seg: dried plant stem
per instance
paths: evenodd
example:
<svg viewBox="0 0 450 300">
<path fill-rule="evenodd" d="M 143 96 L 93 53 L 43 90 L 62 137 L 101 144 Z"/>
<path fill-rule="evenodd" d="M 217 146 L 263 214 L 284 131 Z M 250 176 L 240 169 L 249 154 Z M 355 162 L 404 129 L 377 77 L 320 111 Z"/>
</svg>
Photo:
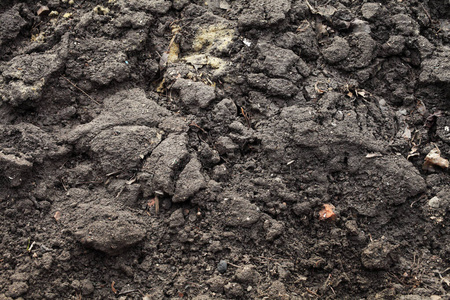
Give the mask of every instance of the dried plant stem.
<svg viewBox="0 0 450 300">
<path fill-rule="evenodd" d="M 98 102 L 83 90 L 76 85 L 74 83 L 64 76 L 61 77 L 64 78 L 67 82 L 80 91 L 85 95 L 92 101 L 98 105 L 100 105 L 100 103 Z"/>
</svg>

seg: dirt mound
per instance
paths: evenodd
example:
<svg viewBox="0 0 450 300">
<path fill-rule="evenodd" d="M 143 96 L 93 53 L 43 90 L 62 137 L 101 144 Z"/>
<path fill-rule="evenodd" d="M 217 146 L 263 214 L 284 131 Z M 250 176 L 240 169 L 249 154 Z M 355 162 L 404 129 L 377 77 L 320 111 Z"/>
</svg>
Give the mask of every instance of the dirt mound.
<svg viewBox="0 0 450 300">
<path fill-rule="evenodd" d="M 387 1 L 225 0 L 197 1 L 193 0 L 11 1 L 0 2 L 0 188 L 1 248 L 0 299 L 365 299 L 450 299 L 450 256 L 448 215 L 450 202 L 448 162 L 450 155 L 450 1 Z"/>
</svg>

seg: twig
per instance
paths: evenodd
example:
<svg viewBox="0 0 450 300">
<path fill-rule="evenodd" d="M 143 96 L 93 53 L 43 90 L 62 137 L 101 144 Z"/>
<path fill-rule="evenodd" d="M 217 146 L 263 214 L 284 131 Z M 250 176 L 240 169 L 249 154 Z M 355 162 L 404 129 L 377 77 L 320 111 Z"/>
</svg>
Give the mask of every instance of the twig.
<svg viewBox="0 0 450 300">
<path fill-rule="evenodd" d="M 430 15 L 423 5 L 424 4 L 420 3 L 421 6 L 428 18 L 429 18 L 430 22 L 432 22 L 432 19 Z"/>
<path fill-rule="evenodd" d="M 241 113 L 246 121 L 248 128 L 251 128 L 250 116 L 249 115 L 244 109 L 245 108 L 241 107 Z"/>
<path fill-rule="evenodd" d="M 228 262 L 226 263 L 237 268 L 241 268 L 241 267 L 232 263 Z"/>
<path fill-rule="evenodd" d="M 307 288 L 305 288 L 307 292 L 318 297 L 320 297 L 320 295 L 319 295 L 315 292 Z"/>
<path fill-rule="evenodd" d="M 100 103 L 98 102 L 83 90 L 76 85 L 74 83 L 64 76 L 61 77 L 63 78 L 74 87 L 80 91 L 85 95 L 92 101 L 98 105 L 100 105 Z"/>
<path fill-rule="evenodd" d="M 207 132 L 197 124 L 195 122 L 191 122 L 193 123 L 189 124 L 189 126 L 193 126 L 196 127 L 206 134 L 207 134 Z"/>
</svg>

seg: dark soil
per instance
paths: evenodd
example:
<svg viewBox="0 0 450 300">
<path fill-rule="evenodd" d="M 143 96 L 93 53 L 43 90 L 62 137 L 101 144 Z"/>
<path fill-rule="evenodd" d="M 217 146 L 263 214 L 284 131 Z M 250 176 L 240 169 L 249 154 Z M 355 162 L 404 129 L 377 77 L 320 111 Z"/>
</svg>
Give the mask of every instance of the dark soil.
<svg viewBox="0 0 450 300">
<path fill-rule="evenodd" d="M 448 163 L 450 156 L 450 4 L 449 0 L 387 0 L 375 2 L 343 0 L 125 0 L 25 1 L 1 0 L 0 11 L 0 299 L 434 299 L 450 299 L 450 191 Z"/>
</svg>

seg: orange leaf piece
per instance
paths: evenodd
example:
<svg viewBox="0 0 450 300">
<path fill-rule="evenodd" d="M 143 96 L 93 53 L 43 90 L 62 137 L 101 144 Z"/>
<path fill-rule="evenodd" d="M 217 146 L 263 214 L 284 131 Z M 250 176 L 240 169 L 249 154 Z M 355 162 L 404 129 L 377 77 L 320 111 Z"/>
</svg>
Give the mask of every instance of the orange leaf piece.
<svg viewBox="0 0 450 300">
<path fill-rule="evenodd" d="M 324 204 L 323 207 L 323 209 L 319 211 L 319 220 L 326 220 L 328 219 L 332 221 L 336 220 L 337 216 L 335 212 L 334 213 L 335 206 L 331 204 Z"/>
<path fill-rule="evenodd" d="M 117 290 L 114 288 L 115 282 L 116 281 L 112 281 L 111 288 L 114 294 L 117 294 Z"/>
<path fill-rule="evenodd" d="M 61 217 L 61 212 L 60 211 L 56 211 L 54 215 L 54 219 L 56 220 L 57 223 L 60 219 Z"/>
</svg>

